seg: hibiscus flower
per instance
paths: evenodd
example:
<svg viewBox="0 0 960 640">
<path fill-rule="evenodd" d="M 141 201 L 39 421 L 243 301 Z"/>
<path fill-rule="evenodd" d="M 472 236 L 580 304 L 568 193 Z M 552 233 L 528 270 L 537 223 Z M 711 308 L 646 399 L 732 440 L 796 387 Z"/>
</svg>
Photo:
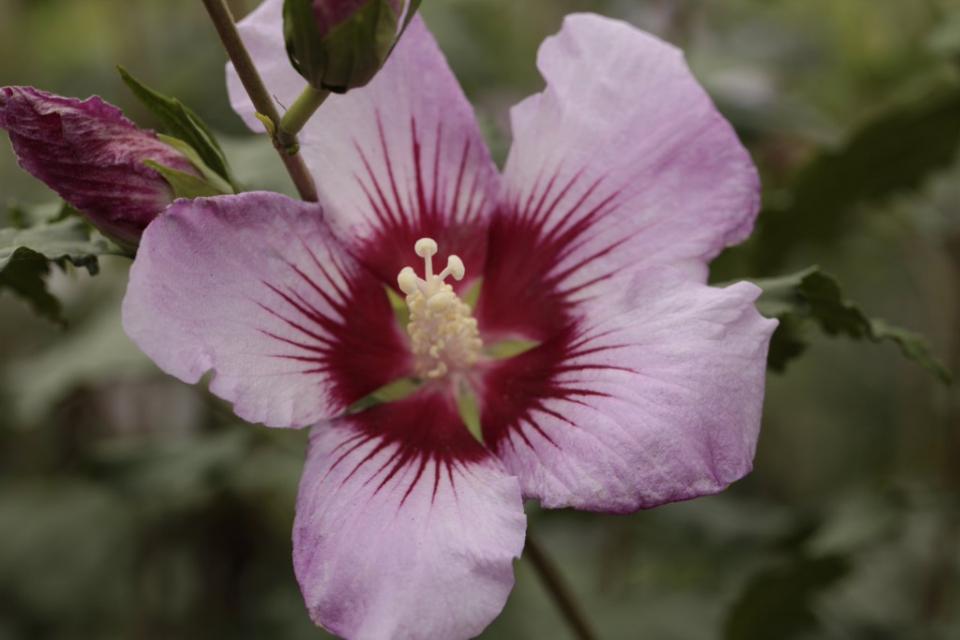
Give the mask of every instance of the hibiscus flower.
<svg viewBox="0 0 960 640">
<path fill-rule="evenodd" d="M 512 561 L 522 552 L 525 533 L 524 499 L 537 499 L 544 507 L 623 513 L 720 491 L 750 471 L 760 424 L 767 346 L 776 322 L 760 317 L 753 304 L 760 290 L 748 282 L 717 289 L 706 284 L 709 260 L 750 233 L 758 208 L 758 177 L 749 156 L 689 71 L 679 50 L 622 22 L 587 14 L 568 16 L 560 33 L 544 42 L 538 60 L 547 88 L 512 109 L 513 146 L 502 174 L 494 166 L 466 99 L 421 19 L 415 19 L 381 72 L 365 88 L 331 97 L 301 133 L 301 151 L 322 192 L 319 205 L 295 201 L 275 193 L 254 193 L 175 202 L 146 229 L 132 272 L 123 312 L 126 331 L 163 370 L 191 384 L 209 372 L 211 392 L 231 402 L 240 418 L 274 427 L 312 427 L 293 533 L 295 571 L 313 621 L 346 638 L 463 638 L 475 636 L 500 612 L 513 585 Z M 284 54 L 280 0 L 268 0 L 240 24 L 245 41 L 278 102 L 290 105 L 304 85 Z M 228 79 L 234 107 L 251 127 L 260 126 L 233 72 Z"/>
</svg>

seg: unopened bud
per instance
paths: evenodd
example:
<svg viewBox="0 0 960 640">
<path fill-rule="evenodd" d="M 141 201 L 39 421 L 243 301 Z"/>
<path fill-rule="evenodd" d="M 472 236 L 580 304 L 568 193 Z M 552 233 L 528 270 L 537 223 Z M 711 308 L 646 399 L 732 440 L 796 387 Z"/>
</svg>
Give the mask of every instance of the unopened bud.
<svg viewBox="0 0 960 640">
<path fill-rule="evenodd" d="M 54 95 L 31 87 L 2 87 L 0 91 L 0 127 L 7 131 L 21 167 L 55 191 L 106 235 L 127 246 L 136 246 L 144 229 L 174 198 L 173 190 L 161 174 L 147 166 L 148 162 L 199 177 L 198 173 L 186 156 L 159 140 L 153 132 L 141 129 L 125 118 L 120 110 L 97 97 L 81 100 Z"/>
<path fill-rule="evenodd" d="M 405 12 L 415 9 L 420 2 L 408 0 L 284 0 L 284 29 L 287 51 L 293 66 L 316 89 L 340 93 L 366 85 L 383 65 L 401 33 L 406 19 Z"/>
</svg>

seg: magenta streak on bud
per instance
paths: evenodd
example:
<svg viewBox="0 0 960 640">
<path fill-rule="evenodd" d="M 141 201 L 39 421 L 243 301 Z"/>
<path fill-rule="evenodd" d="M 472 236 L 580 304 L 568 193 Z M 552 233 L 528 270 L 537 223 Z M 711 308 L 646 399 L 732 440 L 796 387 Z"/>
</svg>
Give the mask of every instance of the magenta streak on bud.
<svg viewBox="0 0 960 640">
<path fill-rule="evenodd" d="M 335 27 L 348 20 L 358 11 L 368 4 L 370 0 L 313 0 L 313 9 L 318 33 L 322 38 Z M 404 0 L 389 0 L 389 3 L 396 13 L 400 16 Z"/>
<path fill-rule="evenodd" d="M 173 192 L 165 180 L 155 171 L 143 163 L 148 160 L 184 172 L 199 175 L 187 158 L 159 140 L 153 132 L 141 129 L 125 118 L 120 110 L 97 97 L 81 100 L 54 95 L 31 87 L 0 87 L 0 127 L 7 130 L 21 167 L 55 191 L 70 204 L 85 214 L 92 223 L 107 235 L 125 244 L 136 245 L 146 225 L 173 200 Z"/>
</svg>

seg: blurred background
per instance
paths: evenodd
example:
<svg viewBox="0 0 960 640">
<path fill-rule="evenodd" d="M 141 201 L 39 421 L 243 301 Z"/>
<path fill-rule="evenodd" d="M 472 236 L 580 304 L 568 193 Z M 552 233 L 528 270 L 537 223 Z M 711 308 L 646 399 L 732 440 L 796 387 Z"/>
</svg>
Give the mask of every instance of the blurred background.
<svg viewBox="0 0 960 640">
<path fill-rule="evenodd" d="M 106 257 L 96 278 L 81 270 L 53 271 L 49 287 L 63 301 L 66 328 L 36 317 L 24 302 L 0 289 L 0 639 L 199 638 L 320 638 L 305 613 L 291 567 L 290 530 L 306 435 L 244 425 L 200 387 L 189 387 L 161 374 L 124 336 L 118 320 L 128 261 Z M 938 358 L 960 371 L 960 165 L 954 161 L 960 135 L 960 1 L 930 0 L 425 0 L 424 12 L 477 110 L 498 161 L 508 149 L 507 108 L 543 85 L 533 65 L 538 44 L 572 11 L 595 11 L 624 19 L 684 48 L 695 72 L 748 145 L 764 177 L 766 207 L 754 239 L 714 263 L 715 281 L 776 276 L 819 263 L 866 312 L 924 334 Z M 582 599 L 602 639 L 960 638 L 960 394 L 888 345 L 828 336 L 808 325 L 805 353 L 771 376 L 755 473 L 721 495 L 618 518 L 529 508 L 530 523 Z M 147 84 L 187 102 L 218 130 L 238 176 L 247 186 L 292 191 L 268 142 L 249 137 L 229 108 L 222 80 L 224 57 L 200 3 L 190 0 L 0 0 L 0 85 L 29 84 L 70 96 L 101 95 L 146 127 L 156 124 L 124 87 L 114 67 L 121 63 Z M 519 562 L 516 587 L 502 616 L 481 637 L 493 639 L 564 638 L 569 634 L 528 564 Z M 17 167 L 6 136 L 0 135 L 0 201 L 32 206 L 53 200 L 53 195 Z M 232 7 L 242 16 L 257 2 L 236 0 Z"/>
</svg>

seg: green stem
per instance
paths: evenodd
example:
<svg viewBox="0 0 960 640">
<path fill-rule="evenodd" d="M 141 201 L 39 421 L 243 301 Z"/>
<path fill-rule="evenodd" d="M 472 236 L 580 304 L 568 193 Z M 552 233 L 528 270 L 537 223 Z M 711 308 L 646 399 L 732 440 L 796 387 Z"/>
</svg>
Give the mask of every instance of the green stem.
<svg viewBox="0 0 960 640">
<path fill-rule="evenodd" d="M 259 114 L 269 121 L 268 127 L 274 146 L 278 152 L 302 199 L 311 202 L 316 202 L 318 198 L 315 184 L 298 150 L 299 146 L 295 135 L 284 132 L 279 126 L 281 119 L 272 97 L 257 70 L 239 35 L 232 15 L 224 0 L 202 0 L 217 31 L 221 41 L 246 91 Z"/>
<path fill-rule="evenodd" d="M 524 555 L 536 571 L 542 583 L 557 607 L 560 611 L 575 637 L 579 640 L 597 640 L 598 636 L 593 631 L 582 609 L 569 586 L 564 579 L 555 564 L 528 530 L 527 535 Z"/>
<path fill-rule="evenodd" d="M 294 103 L 290 107 L 281 119 L 279 126 L 280 131 L 285 135 L 295 136 L 300 132 L 307 122 L 330 95 L 330 91 L 316 89 L 308 85 Z"/>
</svg>

